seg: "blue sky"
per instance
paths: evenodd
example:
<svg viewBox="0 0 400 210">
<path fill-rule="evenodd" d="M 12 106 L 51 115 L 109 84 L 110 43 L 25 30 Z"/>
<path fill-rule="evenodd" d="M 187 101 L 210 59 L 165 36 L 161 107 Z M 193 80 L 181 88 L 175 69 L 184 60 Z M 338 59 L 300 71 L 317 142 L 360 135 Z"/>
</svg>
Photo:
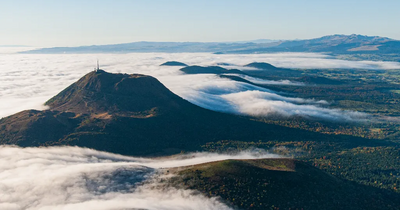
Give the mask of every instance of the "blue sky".
<svg viewBox="0 0 400 210">
<path fill-rule="evenodd" d="M 355 34 L 386 36 L 391 38 L 400 39 L 400 0 L 317 0 L 196 0 L 77 0 L 60 1 L 48 0 L 0 0 L 0 45 L 62 46 L 69 46 L 122 43 L 138 41 L 238 41 L 258 39 L 302 39 L 313 38 L 333 34 Z"/>
</svg>

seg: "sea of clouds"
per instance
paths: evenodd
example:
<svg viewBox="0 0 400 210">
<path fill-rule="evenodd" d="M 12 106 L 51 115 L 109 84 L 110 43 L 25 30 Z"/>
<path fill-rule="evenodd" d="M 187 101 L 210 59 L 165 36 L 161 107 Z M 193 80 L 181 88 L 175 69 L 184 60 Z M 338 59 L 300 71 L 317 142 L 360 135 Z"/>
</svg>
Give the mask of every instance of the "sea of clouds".
<svg viewBox="0 0 400 210">
<path fill-rule="evenodd" d="M 392 62 L 346 61 L 332 59 L 328 56 L 320 54 L 291 53 L 250 55 L 217 55 L 205 53 L 177 53 L 173 54 L 161 53 L 101 54 L 68 54 L 46 55 L 15 54 L 16 49 L 0 49 L 0 118 L 27 109 L 45 109 L 44 102 L 92 70 L 99 58 L 102 70 L 117 73 L 140 73 L 154 76 L 173 92 L 195 104 L 213 110 L 231 113 L 258 116 L 267 116 L 273 114 L 288 116 L 298 115 L 335 120 L 359 120 L 369 117 L 362 113 L 334 109 L 330 109 L 328 102 L 286 96 L 264 88 L 223 78 L 213 74 L 185 75 L 179 71 L 180 67 L 158 66 L 167 61 L 175 60 L 191 65 L 209 66 L 219 63 L 229 63 L 231 68 L 249 69 L 240 66 L 253 62 L 267 62 L 279 67 L 298 68 L 331 68 L 400 69 L 400 64 Z M 60 209 L 67 210 L 96 209 L 100 210 L 113 209 L 138 209 L 171 210 L 190 209 L 194 210 L 231 209 L 216 198 L 208 198 L 193 191 L 160 186 L 159 182 L 161 171 L 171 167 L 177 167 L 228 159 L 276 158 L 280 156 L 257 151 L 240 153 L 232 155 L 225 154 L 195 153 L 162 159 L 151 159 L 130 157 L 76 147 L 24 148 L 8 146 L 0 146 L 0 210 L 45 210 Z M 242 76 L 243 78 L 258 84 L 300 85 L 304 84 L 286 80 L 274 81 Z"/>
<path fill-rule="evenodd" d="M 158 180 L 164 176 L 160 171 L 172 167 L 178 167 L 229 159 L 279 158 L 280 156 L 260 151 L 248 151 L 232 154 L 195 153 L 171 157 L 163 159 L 151 159 L 130 157 L 88 149 L 76 147 L 21 148 L 9 146 L 0 146 L 0 210 L 52 210 L 56 209 L 69 210 L 79 210 L 94 209 L 99 210 L 140 209 L 163 210 L 226 210 L 231 209 L 216 198 L 209 198 L 193 191 L 168 187 L 158 184 Z"/>
<path fill-rule="evenodd" d="M 400 63 L 393 62 L 349 61 L 333 59 L 327 55 L 311 53 L 290 53 L 243 55 L 218 55 L 207 53 L 141 53 L 119 54 L 18 54 L 0 48 L 0 117 L 4 117 L 26 109 L 45 109 L 43 103 L 74 82 L 94 69 L 98 58 L 103 70 L 116 73 L 139 73 L 154 76 L 173 92 L 195 104 L 211 110 L 240 114 L 258 116 L 267 116 L 273 114 L 288 116 L 298 115 L 336 120 L 357 120 L 367 118 L 366 114 L 327 108 L 327 102 L 283 96 L 270 90 L 241 82 L 234 81 L 211 74 L 186 75 L 178 70 L 182 67 L 160 66 L 164 62 L 173 60 L 183 62 L 189 65 L 196 65 L 207 66 L 219 63 L 230 63 L 229 68 L 247 69 L 240 66 L 253 62 L 267 62 L 279 67 L 298 68 L 336 68 L 391 69 L 400 69 Z M 261 84 L 304 85 L 299 83 L 287 80 L 275 81 L 246 77 L 250 81 Z"/>
</svg>

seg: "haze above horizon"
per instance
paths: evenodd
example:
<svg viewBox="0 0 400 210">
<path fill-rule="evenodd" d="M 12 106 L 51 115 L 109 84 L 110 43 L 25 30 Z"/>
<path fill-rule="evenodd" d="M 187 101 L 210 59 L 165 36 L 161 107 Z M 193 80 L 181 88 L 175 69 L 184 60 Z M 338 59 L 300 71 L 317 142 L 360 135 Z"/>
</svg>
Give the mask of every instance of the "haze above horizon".
<svg viewBox="0 0 400 210">
<path fill-rule="evenodd" d="M 396 11 L 400 6 L 400 1 L 393 0 L 375 1 L 348 0 L 326 1 L 269 1 L 257 0 L 249 1 L 229 0 L 213 1 L 209 0 L 201 1 L 190 1 L 176 0 L 166 1 L 158 0 L 150 1 L 128 0 L 112 1 L 108 0 L 90 1 L 61 1 L 39 0 L 35 1 L 19 0 L 12 1 L 1 1 L 0 14 L 1 31 L 0 36 L 0 45 L 26 45 L 38 47 L 65 46 L 95 45 L 125 43 L 140 41 L 176 41 L 217 42 L 242 41 L 261 39 L 309 39 L 332 34 L 359 34 L 373 36 L 382 36 L 400 40 L 400 21 L 400 14 Z"/>
</svg>

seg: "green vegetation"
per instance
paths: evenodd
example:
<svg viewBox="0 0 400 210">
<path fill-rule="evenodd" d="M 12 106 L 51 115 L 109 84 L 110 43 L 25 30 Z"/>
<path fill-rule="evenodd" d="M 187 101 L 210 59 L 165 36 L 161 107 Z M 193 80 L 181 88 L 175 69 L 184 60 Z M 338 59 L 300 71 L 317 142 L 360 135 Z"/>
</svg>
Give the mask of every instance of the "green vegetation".
<svg viewBox="0 0 400 210">
<path fill-rule="evenodd" d="M 238 163 L 233 167 L 231 162 L 218 163 L 207 168 L 197 167 L 181 172 L 186 187 L 199 190 L 211 196 L 221 196 L 226 202 L 245 209 L 263 209 L 274 208 L 287 209 L 292 208 L 319 209 L 395 209 L 400 205 L 391 203 L 386 198 L 399 199 L 400 171 L 400 122 L 398 118 L 400 114 L 400 70 L 385 70 L 337 69 L 320 70 L 316 69 L 284 71 L 279 71 L 261 63 L 260 67 L 265 66 L 264 71 L 245 71 L 247 75 L 265 79 L 279 80 L 286 79 L 305 83 L 305 86 L 266 85 L 254 84 L 244 79 L 230 75 L 220 75 L 222 77 L 263 87 L 294 97 L 324 100 L 329 103 L 328 107 L 363 112 L 371 115 L 371 121 L 355 122 L 341 122 L 299 117 L 301 116 L 286 118 L 278 117 L 254 118 L 255 121 L 319 133 L 328 134 L 332 136 L 355 136 L 364 138 L 364 144 L 368 138 L 381 140 L 364 146 L 356 145 L 354 140 L 342 141 L 332 141 L 314 136 L 300 141 L 295 134 L 291 139 L 275 141 L 267 141 L 260 139 L 260 141 L 225 141 L 211 142 L 201 146 L 205 151 L 218 152 L 228 152 L 244 150 L 254 148 L 261 148 L 276 153 L 296 158 L 333 176 L 338 178 L 346 183 L 340 189 L 329 189 L 337 192 L 328 199 L 321 196 L 312 195 L 313 189 L 320 189 L 320 192 L 327 192 L 327 188 L 321 189 L 322 183 L 311 189 L 304 187 L 301 191 L 311 193 L 306 197 L 301 197 L 286 186 L 280 185 L 271 195 L 270 191 L 259 187 L 266 175 L 258 177 L 259 172 Z M 345 206 L 353 202 L 336 196 L 342 193 L 360 202 L 357 206 Z M 317 203 L 295 203 L 304 201 L 308 199 L 322 201 L 327 205 L 322 206 Z M 293 193 L 291 197 L 280 195 L 274 198 L 276 191 L 283 191 Z M 323 180 L 323 176 L 313 177 L 316 182 Z M 380 200 L 389 206 L 373 203 Z M 292 178 L 286 177 L 282 182 L 286 182 Z M 244 170 L 240 173 L 238 169 L 239 165 Z M 381 189 L 378 194 L 374 189 Z M 223 173 L 230 170 L 231 174 Z M 282 197 L 287 199 L 280 202 Z M 265 199 L 272 196 L 272 200 Z"/>
<path fill-rule="evenodd" d="M 181 62 L 173 61 L 168 61 L 164 63 L 159 66 L 187 66 L 187 64 Z"/>
<path fill-rule="evenodd" d="M 175 186 L 198 190 L 204 194 L 211 197 L 216 196 L 220 197 L 223 202 L 242 209 L 361 209 L 394 209 L 400 205 L 400 195 L 395 193 L 357 184 L 352 182 L 342 180 L 334 177 L 302 162 L 291 159 L 264 159 L 260 160 L 230 160 L 208 163 L 185 168 L 177 173 L 181 176 L 176 176 L 171 179 L 170 183 Z"/>
<path fill-rule="evenodd" d="M 295 74 L 288 75 L 287 72 L 283 72 L 270 70 L 260 71 L 246 71 L 245 73 L 251 76 L 265 79 L 280 80 L 287 79 L 295 81 L 303 82 L 305 86 L 255 84 L 244 79 L 234 76 L 220 75 L 222 77 L 267 88 L 292 97 L 296 97 L 327 101 L 328 105 L 321 104 L 322 107 L 334 108 L 361 112 L 366 113 L 371 115 L 371 121 L 356 122 L 335 122 L 299 117 L 294 117 L 286 118 L 278 117 L 256 118 L 255 120 L 267 123 L 316 132 L 338 135 L 338 134 L 349 135 L 372 139 L 378 139 L 394 141 L 400 140 L 400 75 L 400 70 L 373 70 L 351 69 L 297 69 Z"/>
<path fill-rule="evenodd" d="M 373 139 L 389 140 L 394 142 L 398 142 L 399 130 L 400 130 L 398 122 L 365 122 L 361 123 L 347 122 L 340 123 L 336 122 L 311 120 L 298 117 L 292 117 L 294 118 L 280 119 L 275 119 L 261 118 L 255 119 L 267 123 L 279 125 L 287 127 L 302 129 L 320 133 L 336 135 L 345 135 L 356 136 L 364 138 Z"/>
<path fill-rule="evenodd" d="M 338 59 L 350 60 L 357 61 L 362 60 L 381 61 L 387 61 L 400 62 L 400 55 L 395 53 L 393 54 L 375 54 L 371 53 L 373 54 L 339 54 L 334 56 Z"/>
<path fill-rule="evenodd" d="M 333 142 L 319 142 L 311 141 L 299 142 L 295 141 L 281 142 L 272 141 L 268 142 L 252 142 L 230 141 L 220 141 L 218 142 L 211 142 L 203 146 L 203 150 L 213 152 L 239 151 L 254 148 L 261 148 L 276 153 L 297 158 L 328 173 L 340 178 L 362 184 L 389 190 L 400 193 L 400 146 L 398 145 L 384 147 L 380 146 L 370 147 L 353 147 L 345 142 L 341 143 Z"/>
</svg>

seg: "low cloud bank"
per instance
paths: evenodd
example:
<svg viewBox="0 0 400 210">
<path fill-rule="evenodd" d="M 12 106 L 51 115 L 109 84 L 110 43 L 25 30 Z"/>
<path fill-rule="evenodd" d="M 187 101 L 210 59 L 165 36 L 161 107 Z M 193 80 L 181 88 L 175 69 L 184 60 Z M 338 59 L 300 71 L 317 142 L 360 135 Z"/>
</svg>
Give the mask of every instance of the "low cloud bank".
<svg viewBox="0 0 400 210">
<path fill-rule="evenodd" d="M 244 79 L 255 84 L 268 85 L 268 84 L 275 85 L 287 85 L 300 86 L 304 85 L 304 83 L 287 80 L 279 80 L 277 81 L 273 80 L 269 80 L 252 77 L 247 75 L 235 74 L 225 74 L 223 75 L 234 76 L 239 77 Z"/>
<path fill-rule="evenodd" d="M 311 104 L 313 103 L 326 104 L 326 101 L 313 101 L 296 98 L 289 98 L 281 97 L 269 93 L 257 91 L 247 91 L 245 92 L 235 93 L 222 96 L 230 101 L 237 108 L 237 112 L 259 117 L 271 115 L 279 115 L 288 117 L 296 115 L 299 116 L 312 117 L 325 119 L 335 121 L 363 121 L 371 117 L 367 114 L 358 112 L 348 111 L 337 109 L 330 109 Z M 302 103 L 304 104 L 295 104 L 295 102 Z"/>
<path fill-rule="evenodd" d="M 253 62 L 267 62 L 279 67 L 300 68 L 358 68 L 373 69 L 400 68 L 400 64 L 395 62 L 349 61 L 331 59 L 326 55 L 311 53 L 290 53 L 247 55 L 217 55 L 205 53 L 134 53 L 130 54 L 88 54 L 46 55 L 12 54 L 0 54 L 0 117 L 4 117 L 26 109 L 45 109 L 43 103 L 93 69 L 98 58 L 100 62 L 100 67 L 107 71 L 115 73 L 140 73 L 154 76 L 173 92 L 195 104 L 208 109 L 238 114 L 261 116 L 267 116 L 273 113 L 286 116 L 299 115 L 318 118 L 344 120 L 358 120 L 367 116 L 359 113 L 335 110 L 320 106 L 325 104 L 308 99 L 302 99 L 286 97 L 267 89 L 244 83 L 222 78 L 212 74 L 200 75 L 183 75 L 179 67 L 165 66 L 158 66 L 167 61 L 176 60 L 192 65 L 206 66 L 221 63 L 235 64 L 231 67 L 244 65 Z M 262 84 L 300 85 L 300 83 L 285 80 L 281 81 L 272 81 L 246 77 L 252 82 Z"/>
<path fill-rule="evenodd" d="M 35 210 L 49 210 L 58 209 L 73 210 L 96 209 L 100 210 L 117 209 L 185 210 L 189 209 L 196 210 L 226 210 L 231 209 L 216 198 L 209 198 L 190 190 L 180 190 L 173 188 L 155 188 L 156 182 L 154 178 L 160 168 L 177 167 L 229 159 L 277 158 L 279 156 L 259 151 L 243 152 L 234 155 L 207 153 L 196 153 L 178 156 L 166 159 L 155 159 L 137 158 L 119 155 L 88 149 L 76 147 L 23 148 L 7 146 L 0 146 L 0 210 L 20 210 L 24 209 Z"/>
</svg>

